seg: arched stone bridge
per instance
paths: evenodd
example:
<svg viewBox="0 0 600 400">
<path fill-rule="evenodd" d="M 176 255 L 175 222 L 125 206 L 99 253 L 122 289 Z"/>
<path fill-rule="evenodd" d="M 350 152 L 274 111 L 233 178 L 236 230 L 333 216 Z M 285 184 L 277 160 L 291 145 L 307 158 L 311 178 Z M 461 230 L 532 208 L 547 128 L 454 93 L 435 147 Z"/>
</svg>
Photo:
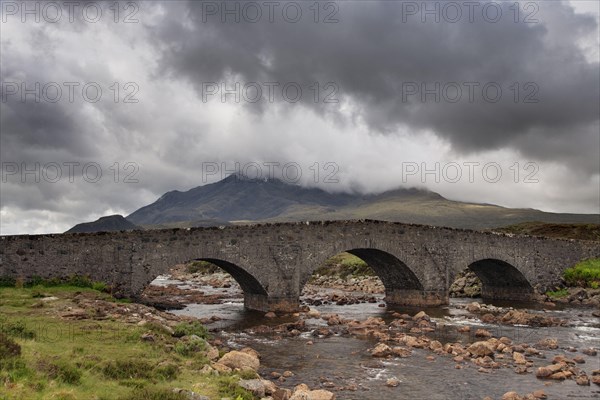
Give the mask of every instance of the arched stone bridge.
<svg viewBox="0 0 600 400">
<path fill-rule="evenodd" d="M 214 263 L 231 274 L 241 286 L 245 295 L 245 307 L 256 310 L 293 311 L 298 309 L 300 292 L 315 269 L 331 256 L 347 251 L 363 259 L 381 279 L 386 289 L 386 302 L 395 304 L 419 306 L 445 304 L 449 301 L 448 291 L 457 274 L 468 267 L 476 273 L 482 281 L 483 298 L 516 300 L 532 299 L 559 283 L 564 270 L 582 259 L 600 256 L 600 247 L 597 242 L 552 239 L 397 223 L 366 220 L 354 221 L 286 223 L 206 228 L 153 230 L 103 233 L 1 236 L 0 257 L 0 276 L 27 279 L 36 276 L 47 278 L 87 274 L 92 280 L 107 282 L 119 295 L 136 297 L 153 280 L 176 264 L 194 260 L 204 260 Z"/>
</svg>

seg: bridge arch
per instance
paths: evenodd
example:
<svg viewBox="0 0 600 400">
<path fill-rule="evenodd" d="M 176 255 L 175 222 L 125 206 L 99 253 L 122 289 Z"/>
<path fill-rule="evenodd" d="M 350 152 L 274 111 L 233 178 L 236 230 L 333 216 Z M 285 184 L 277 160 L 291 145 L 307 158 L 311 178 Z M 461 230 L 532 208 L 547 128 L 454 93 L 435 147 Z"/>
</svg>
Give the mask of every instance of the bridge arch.
<svg viewBox="0 0 600 400">
<path fill-rule="evenodd" d="M 482 283 L 482 298 L 501 300 L 532 300 L 535 296 L 535 290 L 529 281 L 521 271 L 515 266 L 508 262 L 495 258 L 483 258 L 470 263 L 467 268 L 475 273 Z"/>
<path fill-rule="evenodd" d="M 402 261 L 390 253 L 381 250 L 370 248 L 359 248 L 346 251 L 356 256 L 366 262 L 369 266 L 381 280 L 387 292 L 395 289 L 416 290 L 423 290 L 423 285 L 413 271 Z"/>
<path fill-rule="evenodd" d="M 345 251 L 363 260 L 373 271 L 378 276 L 385 288 L 386 295 L 385 299 L 387 303 L 399 305 L 416 306 L 447 304 L 447 296 L 445 290 L 437 292 L 425 290 L 425 286 L 415 271 L 399 258 L 390 252 L 375 248 L 357 247 Z M 308 274 L 302 277 L 300 283 L 300 291 L 310 279 L 311 274 L 328 259 L 335 253 L 321 260 L 311 268 Z M 336 254 L 344 252 L 344 251 L 337 251 Z"/>
<path fill-rule="evenodd" d="M 231 275 L 235 281 L 239 284 L 245 294 L 264 295 L 265 297 L 268 293 L 261 283 L 252 275 L 244 269 L 233 263 L 221 259 L 211 258 L 198 258 L 192 261 L 205 261 L 215 265 Z"/>
<path fill-rule="evenodd" d="M 208 257 L 200 256 L 194 256 L 187 258 L 180 258 L 173 263 L 161 263 L 161 265 L 146 272 L 144 276 L 144 283 L 138 287 L 136 295 L 142 292 L 157 276 L 165 274 L 172 268 L 174 264 L 185 264 L 195 261 L 205 261 L 213 264 L 229 274 L 239 285 L 243 291 L 244 301 L 244 306 L 249 309 L 262 310 L 269 310 L 270 304 L 268 288 L 268 284 L 261 282 L 260 277 L 252 273 L 252 269 L 248 268 L 236 263 L 231 262 L 217 256 Z"/>
</svg>

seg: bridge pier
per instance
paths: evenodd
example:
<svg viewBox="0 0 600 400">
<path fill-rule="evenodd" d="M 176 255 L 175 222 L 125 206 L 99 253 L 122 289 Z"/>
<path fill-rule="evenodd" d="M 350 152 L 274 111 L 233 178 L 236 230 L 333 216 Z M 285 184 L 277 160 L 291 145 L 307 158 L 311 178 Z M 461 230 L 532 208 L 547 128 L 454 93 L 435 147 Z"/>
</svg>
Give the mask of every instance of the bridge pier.
<svg viewBox="0 0 600 400">
<path fill-rule="evenodd" d="M 527 301 L 537 301 L 539 296 L 532 290 L 527 288 L 519 287 L 495 287 L 491 286 L 483 285 L 481 299 L 496 300 Z"/>
<path fill-rule="evenodd" d="M 265 312 L 276 312 L 289 313 L 298 312 L 300 309 L 298 297 L 274 297 L 262 294 L 248 293 L 244 293 L 244 305 L 247 309 Z"/>
<path fill-rule="evenodd" d="M 448 292 L 444 291 L 427 291 L 403 289 L 392 289 L 390 290 L 386 290 L 386 295 L 385 299 L 386 303 L 395 305 L 417 307 L 424 307 L 444 305 L 449 303 L 449 299 Z"/>
</svg>

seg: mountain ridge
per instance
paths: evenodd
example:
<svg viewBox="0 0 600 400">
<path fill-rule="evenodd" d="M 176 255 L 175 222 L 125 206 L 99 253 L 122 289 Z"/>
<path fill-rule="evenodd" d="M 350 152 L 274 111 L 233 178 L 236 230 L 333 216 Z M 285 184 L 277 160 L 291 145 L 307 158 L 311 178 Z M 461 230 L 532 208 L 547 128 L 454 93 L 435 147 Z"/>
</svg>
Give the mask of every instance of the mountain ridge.
<svg viewBox="0 0 600 400">
<path fill-rule="evenodd" d="M 495 205 L 448 200 L 438 193 L 419 188 L 398 188 L 376 194 L 331 193 L 319 188 L 307 188 L 273 179 L 254 179 L 232 175 L 220 181 L 192 188 L 187 191 L 170 191 L 164 194 L 156 201 L 133 212 L 125 218 L 134 224 L 149 227 L 180 227 L 221 225 L 238 221 L 251 222 L 278 222 L 312 220 L 371 219 L 463 228 L 484 229 L 530 221 L 539 221 L 553 223 L 600 223 L 600 214 L 549 213 L 534 209 L 510 208 Z"/>
</svg>

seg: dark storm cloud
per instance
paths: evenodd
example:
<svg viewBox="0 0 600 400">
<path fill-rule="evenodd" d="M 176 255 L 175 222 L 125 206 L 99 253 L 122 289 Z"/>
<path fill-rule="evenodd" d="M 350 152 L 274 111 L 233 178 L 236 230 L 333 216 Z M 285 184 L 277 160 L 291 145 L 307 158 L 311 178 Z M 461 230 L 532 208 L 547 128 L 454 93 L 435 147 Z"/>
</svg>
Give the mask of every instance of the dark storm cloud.
<svg viewBox="0 0 600 400">
<path fill-rule="evenodd" d="M 80 86 L 73 101 L 48 102 L 20 101 L 18 94 L 0 103 L 0 161 L 32 165 L 56 162 L 67 170 L 63 163 L 99 163 L 105 175 L 95 184 L 83 179 L 81 167 L 75 169 L 73 183 L 64 176 L 59 182 L 35 181 L 16 172 L 3 182 L 0 194 L 2 217 L 1 233 L 62 231 L 79 222 L 116 212 L 126 214 L 155 200 L 170 189 L 184 190 L 206 183 L 202 162 L 299 162 L 308 180 L 311 164 L 328 161 L 339 163 L 341 183 L 322 185 L 328 191 L 377 192 L 402 186 L 400 162 L 489 161 L 540 161 L 540 184 L 515 188 L 499 184 L 492 189 L 480 183 L 429 188 L 451 198 L 498 203 L 509 206 L 533 206 L 555 211 L 596 212 L 599 153 L 599 66 L 578 45 L 593 45 L 598 29 L 595 17 L 574 13 L 567 2 L 538 2 L 537 23 L 513 23 L 512 2 L 504 4 L 502 19 L 494 24 L 482 19 L 480 11 L 472 24 L 464 13 L 460 23 L 421 23 L 421 15 L 402 15 L 402 4 L 421 5 L 425 2 L 365 1 L 339 2 L 338 23 L 323 23 L 328 2 L 320 2 L 320 23 L 313 22 L 312 2 L 298 2 L 304 14 L 298 23 L 286 22 L 280 12 L 285 3 L 280 1 L 273 24 L 264 13 L 261 23 L 220 23 L 220 15 L 205 17 L 202 6 L 224 2 L 197 1 L 139 2 L 138 24 L 113 23 L 112 1 L 102 2 L 104 19 L 94 24 L 77 15 L 74 23 L 23 23 L 16 17 L 1 25 L 1 82 L 47 83 L 52 82 L 97 82 L 104 91 L 101 102 L 82 101 Z M 218 95 L 202 103 L 203 83 L 279 82 L 276 101 L 242 102 L 243 108 L 221 104 Z M 432 86 L 437 82 L 462 84 L 463 96 L 460 102 L 421 100 L 419 95 L 401 96 L 412 82 Z M 110 86 L 118 81 L 123 99 L 125 82 L 139 83 L 138 103 L 112 102 Z M 296 81 L 304 91 L 299 104 L 289 104 L 280 98 L 282 84 Z M 501 102 L 493 103 L 482 98 L 481 87 L 488 82 L 497 82 L 503 90 Z M 537 103 L 514 102 L 510 86 L 518 81 L 521 99 L 532 91 L 523 84 L 533 82 Z M 139 184 L 123 183 L 125 162 L 135 162 Z M 323 103 L 328 81 L 337 84 L 339 103 Z M 466 81 L 479 83 L 473 102 L 467 101 Z M 319 82 L 322 98 L 315 104 L 310 86 Z M 121 175 L 115 181 L 111 167 L 118 161 Z M 241 6 L 250 2 L 228 1 Z"/>
<path fill-rule="evenodd" d="M 590 132 L 597 131 L 599 115 L 600 68 L 597 61 L 589 62 L 577 44 L 578 40 L 598 32 L 597 22 L 593 16 L 574 13 L 570 5 L 556 1 L 536 2 L 539 8 L 533 16 L 538 22 L 524 24 L 523 19 L 528 13 L 521 9 L 518 23 L 514 22 L 513 2 L 502 4 L 502 17 L 494 24 L 482 16 L 482 7 L 487 3 L 479 3 L 471 23 L 465 8 L 458 23 L 449 23 L 442 13 L 439 24 L 429 16 L 425 24 L 419 15 L 407 15 L 406 2 L 359 2 L 339 2 L 338 23 L 315 23 L 307 3 L 301 3 L 304 14 L 298 23 L 288 23 L 277 12 L 272 23 L 264 15 L 258 23 L 249 23 L 241 13 L 240 23 L 235 23 L 231 14 L 223 24 L 219 15 L 208 15 L 205 2 L 178 3 L 167 10 L 166 22 L 155 29 L 156 42 L 163 52 L 162 67 L 166 75 L 186 79 L 201 93 L 205 82 L 230 82 L 237 76 L 245 82 L 298 82 L 305 89 L 313 82 L 334 82 L 340 87 L 338 98 L 352 102 L 363 120 L 375 131 L 387 133 L 403 127 L 416 132 L 429 129 L 449 141 L 455 150 L 466 152 L 514 147 L 526 155 L 568 163 L 573 167 L 597 174 L 599 168 L 595 138 Z M 407 91 L 424 84 L 431 89 L 436 83 L 440 83 L 440 101 L 436 102 L 432 94 L 421 100 L 420 93 L 410 96 Z M 312 94 L 301 97 L 304 104 L 319 112 L 331 112 L 337 106 L 312 102 Z M 457 83 L 462 93 L 461 99 L 454 103 L 455 93 L 450 85 L 444 93 L 444 84 Z M 261 110 L 269 105 L 264 101 L 247 106 Z M 473 101 L 469 101 L 469 86 L 475 83 Z M 503 91 L 499 101 L 495 102 L 497 86 Z M 225 2 L 209 2 L 221 8 Z M 485 95 L 482 90 L 486 84 L 491 85 Z M 420 7 L 425 3 L 411 2 Z M 514 97 L 518 88 L 519 100 Z"/>
</svg>

